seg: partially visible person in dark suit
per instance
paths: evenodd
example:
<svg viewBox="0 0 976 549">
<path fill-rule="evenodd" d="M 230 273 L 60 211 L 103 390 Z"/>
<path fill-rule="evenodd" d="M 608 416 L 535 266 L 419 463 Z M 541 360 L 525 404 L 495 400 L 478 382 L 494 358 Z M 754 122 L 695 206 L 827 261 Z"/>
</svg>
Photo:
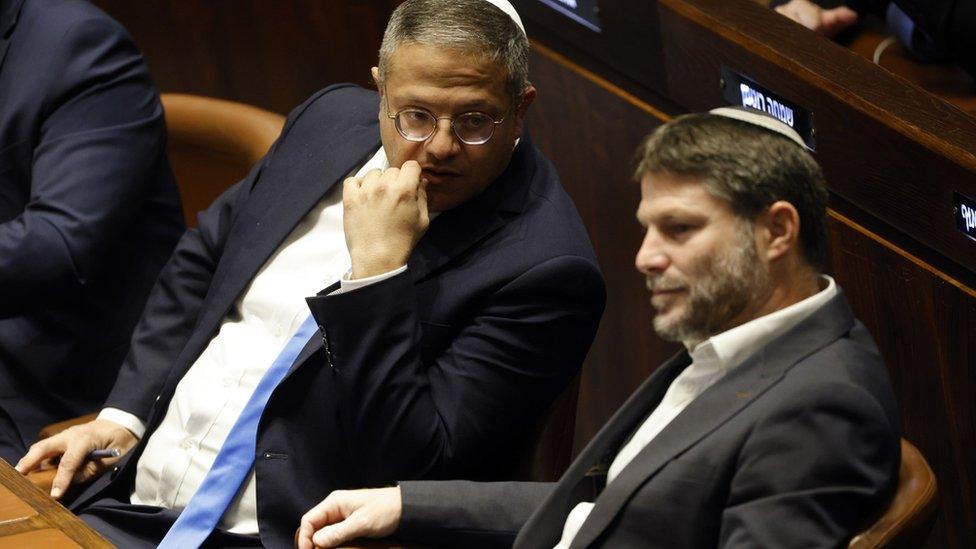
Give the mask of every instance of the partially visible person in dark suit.
<svg viewBox="0 0 976 549">
<path fill-rule="evenodd" d="M 952 60 L 976 77 L 976 2 L 968 0 L 775 0 L 770 5 L 778 12 L 806 26 L 829 37 L 833 37 L 852 28 L 866 15 L 873 14 L 886 20 L 889 28 L 916 57 L 923 61 L 937 61 Z"/>
<path fill-rule="evenodd" d="M 61 456 L 52 494 L 60 497 L 70 482 L 88 478 L 117 461 L 84 459 L 92 448 L 121 450 L 118 468 L 92 482 L 70 507 L 117 545 L 128 548 L 240 544 L 291 547 L 300 515 L 334 489 L 388 483 L 400 478 L 505 478 L 532 426 L 577 372 L 595 333 L 604 304 L 604 285 L 585 228 L 554 170 L 523 130 L 524 117 L 537 92 L 527 79 L 529 43 L 514 8 L 505 0 L 408 0 L 393 11 L 373 74 L 379 93 L 348 84 L 329 86 L 292 111 L 277 143 L 250 175 L 218 198 L 180 242 L 153 291 L 115 387 L 97 420 L 36 443 L 17 466 L 27 472 L 47 456 Z"/>
<path fill-rule="evenodd" d="M 129 339 L 153 282 L 184 229 L 178 194 L 165 154 L 165 128 L 162 109 L 142 58 L 122 26 L 82 0 L 0 0 L 0 409 L 10 418 L 0 430 L 0 457 L 16 463 L 44 424 L 95 411 L 107 395 L 129 346 Z"/>
<path fill-rule="evenodd" d="M 656 130 L 640 149 L 641 199 L 636 216 L 647 232 L 636 258 L 637 269 L 644 275 L 654 309 L 653 329 L 664 339 L 682 342 L 687 349 L 658 368 L 605 425 L 557 483 L 403 481 L 398 487 L 334 492 L 301 519 L 299 547 L 336 546 L 350 539 L 394 534 L 403 539 L 454 547 L 581 548 L 842 547 L 885 503 L 897 481 L 899 462 L 899 417 L 885 366 L 864 326 L 855 320 L 841 289 L 821 271 L 825 258 L 825 215 L 827 196 L 821 171 L 796 132 L 771 117 L 753 111 L 725 108 L 678 118 Z"/>
</svg>

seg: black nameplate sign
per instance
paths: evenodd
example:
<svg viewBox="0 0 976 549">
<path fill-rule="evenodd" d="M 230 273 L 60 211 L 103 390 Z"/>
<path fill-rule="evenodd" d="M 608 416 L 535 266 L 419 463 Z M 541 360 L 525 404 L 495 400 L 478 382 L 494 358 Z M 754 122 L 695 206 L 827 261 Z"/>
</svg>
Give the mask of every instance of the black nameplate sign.
<svg viewBox="0 0 976 549">
<path fill-rule="evenodd" d="M 597 0 L 537 0 L 559 12 L 568 18 L 596 32 L 601 32 L 600 22 L 598 15 Z"/>
<path fill-rule="evenodd" d="M 957 192 L 954 193 L 956 226 L 961 231 L 974 240 L 976 240 L 976 200 L 968 198 Z"/>
<path fill-rule="evenodd" d="M 815 133 L 812 113 L 752 80 L 725 67 L 721 68 L 721 86 L 724 99 L 730 104 L 758 110 L 769 114 L 793 128 L 801 136 L 808 147 L 812 150 L 816 149 Z"/>
</svg>

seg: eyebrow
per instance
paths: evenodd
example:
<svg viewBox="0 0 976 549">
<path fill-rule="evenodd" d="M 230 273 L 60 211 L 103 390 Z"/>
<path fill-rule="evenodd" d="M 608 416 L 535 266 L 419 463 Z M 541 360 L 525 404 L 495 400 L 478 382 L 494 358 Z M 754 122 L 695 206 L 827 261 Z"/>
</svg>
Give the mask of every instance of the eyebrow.
<svg viewBox="0 0 976 549">
<path fill-rule="evenodd" d="M 485 113 L 490 115 L 497 107 L 483 99 L 475 99 L 470 101 L 459 103 L 454 110 L 454 114 L 458 114 L 476 111 Z M 429 102 L 419 98 L 414 97 L 392 98 L 388 100 L 392 110 L 400 110 L 406 108 L 420 108 L 432 112 Z M 506 110 L 503 108 L 497 108 L 500 114 Z M 397 104 L 393 106 L 394 98 Z"/>
</svg>

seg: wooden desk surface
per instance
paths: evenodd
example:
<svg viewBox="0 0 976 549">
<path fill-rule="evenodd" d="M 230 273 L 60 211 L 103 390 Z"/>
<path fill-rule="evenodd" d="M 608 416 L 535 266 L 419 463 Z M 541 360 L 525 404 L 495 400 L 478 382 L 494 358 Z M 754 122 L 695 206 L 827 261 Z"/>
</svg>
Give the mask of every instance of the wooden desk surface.
<svg viewBox="0 0 976 549">
<path fill-rule="evenodd" d="M 883 68 L 911 82 L 967 112 L 976 114 L 976 82 L 964 69 L 952 64 L 930 64 L 917 61 L 899 41 L 894 40 L 881 49 L 877 64 Z M 874 61 L 875 52 L 890 35 L 881 21 L 872 18 L 848 45 L 851 50 L 865 58 Z"/>
<path fill-rule="evenodd" d="M 55 549 L 83 547 L 97 549 L 114 547 L 111 544 L 69 511 L 17 472 L 12 466 L 0 458 L 0 549 L 32 547 L 39 547 Z"/>
</svg>

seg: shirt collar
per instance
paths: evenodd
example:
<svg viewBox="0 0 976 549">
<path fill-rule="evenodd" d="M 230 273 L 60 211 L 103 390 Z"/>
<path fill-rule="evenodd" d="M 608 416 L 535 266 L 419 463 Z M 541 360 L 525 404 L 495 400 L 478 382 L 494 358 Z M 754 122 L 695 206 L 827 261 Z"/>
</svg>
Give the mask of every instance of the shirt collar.
<svg viewBox="0 0 976 549">
<path fill-rule="evenodd" d="M 812 296 L 784 308 L 745 323 L 713 336 L 691 349 L 690 353 L 694 362 L 715 363 L 717 368 L 730 369 L 742 363 L 761 348 L 811 315 L 837 295 L 839 291 L 833 278 L 826 275 L 820 275 L 821 284 L 824 288 Z"/>
</svg>

